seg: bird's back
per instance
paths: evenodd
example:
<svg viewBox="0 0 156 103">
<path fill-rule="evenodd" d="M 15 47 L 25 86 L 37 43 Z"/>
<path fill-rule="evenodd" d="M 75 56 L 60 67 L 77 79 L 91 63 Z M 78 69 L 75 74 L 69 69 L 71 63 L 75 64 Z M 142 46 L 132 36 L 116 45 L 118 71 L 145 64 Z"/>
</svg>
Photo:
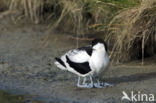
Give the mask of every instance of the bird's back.
<svg viewBox="0 0 156 103">
<path fill-rule="evenodd" d="M 63 70 L 67 70 L 78 75 L 83 76 L 84 76 L 91 71 L 90 66 L 89 68 L 89 63 L 91 52 L 92 54 L 91 48 L 92 50 L 91 46 L 86 46 L 88 47 L 83 47 L 76 49 L 71 50 L 66 53 L 62 56 L 61 56 L 60 60 L 59 58 L 55 58 L 56 60 L 55 64 L 56 64 L 57 67 Z"/>
</svg>

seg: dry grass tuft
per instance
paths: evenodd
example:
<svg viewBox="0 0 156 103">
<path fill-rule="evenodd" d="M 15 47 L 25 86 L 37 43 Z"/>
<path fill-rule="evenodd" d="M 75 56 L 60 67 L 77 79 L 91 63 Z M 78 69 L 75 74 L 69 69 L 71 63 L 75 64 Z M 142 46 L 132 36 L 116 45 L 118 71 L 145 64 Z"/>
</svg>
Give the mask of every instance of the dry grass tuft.
<svg viewBox="0 0 156 103">
<path fill-rule="evenodd" d="M 102 2 L 96 2 L 99 0 L 60 0 L 58 3 L 58 5 L 60 5 L 62 9 L 60 15 L 56 21 L 57 22 L 52 22 L 52 26 L 55 30 L 56 28 L 60 31 L 76 34 L 83 36 L 84 33 L 89 33 L 87 32 L 91 29 L 94 29 L 94 31 L 96 27 L 102 24 L 106 24 L 107 18 L 108 20 L 108 14 L 111 12 L 108 9 L 107 4 L 103 4 Z"/>
<path fill-rule="evenodd" d="M 10 13 L 15 12 L 15 11 L 22 14 L 20 15 L 23 16 L 30 18 L 28 19 L 36 23 L 40 23 L 39 22 L 42 17 L 41 13 L 43 12 L 43 8 L 44 0 L 1 0 L 0 3 L 0 11 L 3 13 L 1 13 L 2 15 L 8 13 L 6 14 Z"/>
<path fill-rule="evenodd" d="M 111 20 L 118 10 L 122 9 L 126 7 L 130 7 L 139 4 L 139 0 L 124 0 L 126 1 L 121 0 L 115 1 L 117 0 L 109 0 L 111 1 L 105 0 L 1 0 L 0 3 L 0 10 L 8 9 L 7 13 L 2 13 L 2 15 L 5 15 L 12 12 L 16 12 L 21 13 L 20 17 L 15 17 L 15 19 L 17 19 L 25 17 L 29 20 L 36 23 L 43 22 L 47 21 L 46 22 L 50 23 L 49 27 L 52 27 L 49 29 L 58 30 L 56 31 L 66 32 L 74 34 L 78 34 L 82 35 L 86 33 L 87 34 L 94 31 L 99 31 L 105 29 L 109 21 Z"/>
<path fill-rule="evenodd" d="M 55 29 L 63 29 L 59 31 L 62 31 L 64 32 L 66 29 L 66 31 L 70 31 L 81 34 L 83 31 L 82 26 L 81 22 L 82 24 L 82 18 L 83 18 L 82 16 L 83 2 L 74 0 L 60 0 L 58 3 L 58 5 L 60 5 L 62 9 L 61 10 L 60 16 L 58 18 L 54 23 L 53 21 L 52 28 Z"/>
<path fill-rule="evenodd" d="M 114 41 L 114 44 L 113 49 L 111 53 L 111 57 L 115 60 L 117 59 L 118 62 L 123 61 L 138 59 L 140 59 L 144 60 L 144 57 L 154 55 L 156 52 L 156 1 L 154 0 L 143 0 L 140 6 L 139 7 L 126 10 L 120 13 L 111 21 L 110 25 L 110 29 L 112 32 L 108 35 L 107 40 L 110 41 L 108 40 Z"/>
<path fill-rule="evenodd" d="M 10 13 L 17 12 L 21 12 L 20 18 L 25 17 L 29 20 L 37 24 L 41 22 L 46 22 L 50 23 L 50 30 L 55 30 L 60 31 L 64 33 L 71 33 L 81 37 L 86 36 L 83 34 L 88 34 L 96 32 L 96 33 L 102 31 L 104 36 L 107 41 L 113 43 L 113 49 L 111 55 L 112 58 L 116 58 L 120 61 L 124 61 L 133 59 L 140 58 L 144 59 L 144 56 L 154 55 L 156 51 L 156 0 L 142 0 L 141 6 L 140 4 L 141 0 L 0 0 L 0 12 L 6 11 L 0 14 L 0 18 Z M 104 31 L 108 31 L 108 28 L 111 33 L 103 32 Z M 18 20 L 19 16 L 14 18 Z M 138 7 L 133 8 L 137 5 Z M 96 37 L 97 35 L 93 36 Z"/>
<path fill-rule="evenodd" d="M 9 9 L 10 11 L 15 10 L 20 10 L 18 11 L 23 13 L 25 17 L 29 17 L 30 19 L 31 20 L 36 22 L 34 23 L 38 23 L 39 21 L 42 17 L 41 16 L 43 15 L 40 15 L 43 10 L 43 8 L 44 0 L 11 0 L 9 4 L 10 4 L 9 7 Z"/>
<path fill-rule="evenodd" d="M 9 2 L 10 4 L 9 0 L 0 0 L 0 12 L 3 11 L 7 10 L 9 6 Z"/>
<path fill-rule="evenodd" d="M 124 8 L 124 5 L 130 6 L 131 5 L 130 0 L 127 0 L 124 2 L 121 0 L 117 2 L 114 0 L 110 1 L 104 0 L 1 0 L 0 3 L 0 10 L 8 9 L 10 13 L 15 11 L 20 12 L 22 17 L 27 17 L 29 21 L 30 20 L 36 23 L 43 22 L 47 21 L 53 29 L 56 29 L 63 32 L 70 32 L 76 34 L 81 34 L 88 33 L 88 31 L 98 31 L 104 28 L 104 30 L 106 26 L 110 20 L 115 15 L 116 11 L 117 11 Z M 132 4 L 137 5 L 139 0 L 131 0 L 136 2 L 132 2 Z M 118 4 L 123 4 L 121 5 Z M 7 13 L 2 13 L 5 14 Z"/>
</svg>

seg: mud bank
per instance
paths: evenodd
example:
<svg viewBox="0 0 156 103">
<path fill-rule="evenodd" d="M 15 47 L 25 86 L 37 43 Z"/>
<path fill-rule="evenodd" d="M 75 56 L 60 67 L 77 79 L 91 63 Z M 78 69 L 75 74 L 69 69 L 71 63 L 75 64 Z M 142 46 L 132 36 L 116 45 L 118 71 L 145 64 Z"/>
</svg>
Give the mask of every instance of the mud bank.
<svg viewBox="0 0 156 103">
<path fill-rule="evenodd" d="M 99 89 L 95 88 L 91 89 L 79 88 L 76 87 L 77 77 L 71 73 L 57 69 L 53 64 L 54 60 L 54 57 L 59 56 L 66 51 L 72 48 L 76 48 L 76 41 L 64 35 L 58 34 L 50 34 L 50 36 L 46 35 L 48 34 L 45 26 L 41 25 L 17 25 L 1 23 L 0 26 L 0 87 L 1 90 L 9 91 L 14 94 L 27 94 L 34 95 L 34 99 L 40 100 L 46 103 L 116 103 L 125 102 L 129 103 L 129 101 L 121 101 L 122 91 L 126 91 L 128 94 L 132 91 L 144 93 L 153 93 L 156 97 L 156 57 L 145 60 L 145 65 L 141 66 L 141 61 L 136 61 L 124 64 L 116 65 L 112 65 L 106 73 L 103 78 L 104 81 L 109 82 L 114 84 L 114 86 L 106 88 Z M 89 43 L 89 41 L 79 41 L 79 45 L 84 45 Z"/>
</svg>

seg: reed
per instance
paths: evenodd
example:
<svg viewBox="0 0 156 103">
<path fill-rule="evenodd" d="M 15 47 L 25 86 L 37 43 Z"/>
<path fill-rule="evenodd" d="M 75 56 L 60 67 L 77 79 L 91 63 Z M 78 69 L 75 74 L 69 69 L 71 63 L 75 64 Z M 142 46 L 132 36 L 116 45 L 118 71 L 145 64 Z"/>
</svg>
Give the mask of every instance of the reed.
<svg viewBox="0 0 156 103">
<path fill-rule="evenodd" d="M 58 31 L 75 34 L 83 37 L 84 36 L 93 32 L 108 31 L 103 33 L 103 37 L 104 37 L 106 41 L 110 42 L 112 47 L 111 57 L 115 59 L 120 62 L 121 61 L 126 61 L 128 60 L 142 58 L 142 60 L 147 56 L 154 55 L 156 50 L 155 51 L 156 45 L 156 34 L 155 36 L 156 31 L 155 26 L 156 28 L 156 6 L 155 0 L 0 0 L 0 18 L 2 17 L 1 12 L 3 15 L 15 11 L 21 13 L 20 17 L 21 16 L 27 18 L 32 22 L 37 24 L 40 23 L 48 23 L 51 31 L 55 30 Z M 2 13 L 2 12 L 10 11 L 6 13 Z"/>
<path fill-rule="evenodd" d="M 141 5 L 137 7 L 129 9 L 123 11 L 113 18 L 109 25 L 111 33 L 107 36 L 108 40 L 114 41 L 114 44 L 113 49 L 111 53 L 111 57 L 118 60 L 120 63 L 120 61 L 124 61 L 138 59 L 142 59 L 142 63 L 144 61 L 144 57 L 146 57 L 154 55 L 156 52 L 156 1 L 154 0 L 149 0 L 151 1 L 145 0 L 143 1 L 142 1 Z"/>
</svg>

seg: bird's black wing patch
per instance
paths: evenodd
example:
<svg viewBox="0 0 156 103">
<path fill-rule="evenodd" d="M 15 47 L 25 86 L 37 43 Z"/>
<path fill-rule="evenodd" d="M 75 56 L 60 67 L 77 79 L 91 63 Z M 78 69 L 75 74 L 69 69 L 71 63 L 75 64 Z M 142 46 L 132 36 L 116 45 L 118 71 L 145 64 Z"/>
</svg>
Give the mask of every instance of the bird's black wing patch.
<svg viewBox="0 0 156 103">
<path fill-rule="evenodd" d="M 81 74 L 86 74 L 91 71 L 90 66 L 89 68 L 89 63 L 88 62 L 80 63 L 75 63 L 70 60 L 66 54 L 67 63 L 69 64 L 70 68 L 71 67 L 75 70 Z"/>
<path fill-rule="evenodd" d="M 82 47 L 77 49 L 80 50 L 84 50 L 88 53 L 87 54 L 91 56 L 92 54 L 92 50 L 93 52 L 92 46 L 88 46 L 86 47 Z"/>
<path fill-rule="evenodd" d="M 62 60 L 58 58 L 55 58 L 55 60 L 65 67 L 66 67 L 66 66 Z"/>
</svg>

